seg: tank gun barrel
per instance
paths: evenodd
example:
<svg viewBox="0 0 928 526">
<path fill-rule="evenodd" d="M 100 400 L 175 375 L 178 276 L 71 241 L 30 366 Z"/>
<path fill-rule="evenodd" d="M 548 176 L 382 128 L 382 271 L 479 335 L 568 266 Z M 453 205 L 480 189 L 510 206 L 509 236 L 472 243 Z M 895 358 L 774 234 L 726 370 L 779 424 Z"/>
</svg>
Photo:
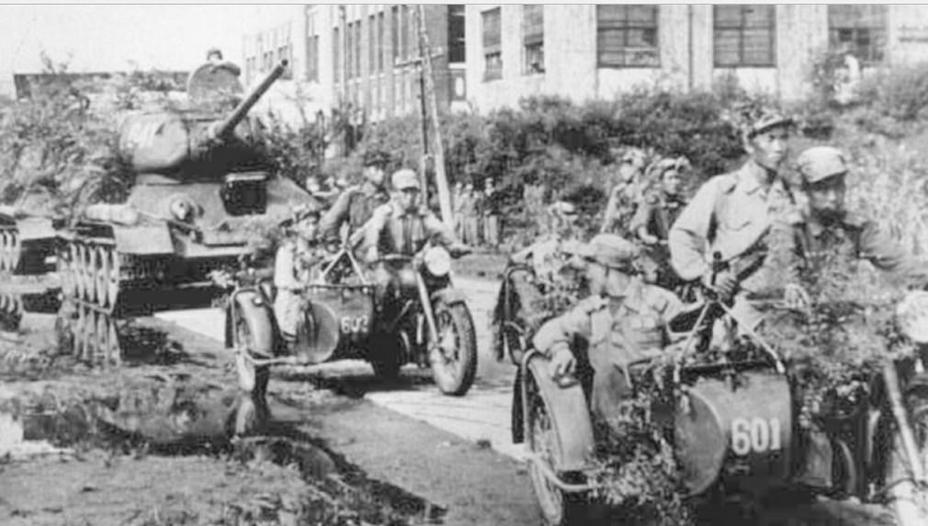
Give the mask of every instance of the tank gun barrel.
<svg viewBox="0 0 928 526">
<path fill-rule="evenodd" d="M 288 66 L 288 60 L 281 60 L 269 73 L 234 109 L 231 114 L 217 124 L 211 131 L 214 138 L 221 139 L 227 137 L 242 120 L 257 102 L 266 92 L 275 81 L 284 74 Z"/>
</svg>

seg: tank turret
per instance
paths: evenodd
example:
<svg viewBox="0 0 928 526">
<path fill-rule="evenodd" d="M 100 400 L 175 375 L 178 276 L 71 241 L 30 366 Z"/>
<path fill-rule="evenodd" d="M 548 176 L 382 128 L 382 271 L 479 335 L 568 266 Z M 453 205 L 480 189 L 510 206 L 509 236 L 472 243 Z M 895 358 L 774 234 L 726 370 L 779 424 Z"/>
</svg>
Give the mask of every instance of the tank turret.
<svg viewBox="0 0 928 526">
<path fill-rule="evenodd" d="M 227 69 L 221 65 L 209 65 L 197 71 L 192 77 L 199 76 L 208 87 L 199 86 L 192 80 L 190 107 L 128 116 L 120 128 L 120 149 L 136 173 L 175 176 L 183 178 L 208 179 L 237 168 L 249 168 L 262 162 L 252 145 L 253 131 L 245 117 L 276 80 L 286 71 L 288 61 L 282 61 L 243 99 L 230 111 L 222 111 L 229 106 L 229 95 L 241 90 L 236 71 Z M 213 93 L 213 97 L 205 96 L 204 92 Z"/>
<path fill-rule="evenodd" d="M 214 270 L 237 267 L 239 258 L 249 252 L 248 242 L 256 233 L 289 219 L 295 206 L 317 205 L 312 197 L 291 179 L 278 176 L 252 137 L 252 121 L 244 117 L 283 73 L 288 63 L 282 61 L 250 93 L 244 94 L 239 79 L 240 68 L 230 63 L 207 63 L 194 70 L 187 81 L 187 102 L 184 107 L 126 117 L 120 132 L 120 148 L 136 174 L 125 202 L 90 204 L 62 234 L 57 261 L 64 303 L 60 320 L 75 331 L 75 351 L 92 361 L 118 362 L 120 355 L 116 322 L 163 309 L 209 305 L 222 290 L 215 288 L 210 276 Z"/>
</svg>

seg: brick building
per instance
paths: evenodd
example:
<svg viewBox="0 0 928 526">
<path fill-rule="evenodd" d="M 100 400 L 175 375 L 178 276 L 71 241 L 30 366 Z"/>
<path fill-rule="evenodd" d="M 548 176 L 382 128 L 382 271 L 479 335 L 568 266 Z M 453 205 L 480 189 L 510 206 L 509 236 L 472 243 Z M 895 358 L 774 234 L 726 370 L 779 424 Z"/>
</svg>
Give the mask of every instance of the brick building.
<svg viewBox="0 0 928 526">
<path fill-rule="evenodd" d="M 418 67 L 414 60 L 418 55 L 418 36 L 415 31 L 415 5 L 279 5 L 256 8 L 254 18 L 248 22 L 252 29 L 243 38 L 243 74 L 247 85 L 253 85 L 283 57 L 291 61 L 291 70 L 264 101 L 264 107 L 282 113 L 289 119 L 300 119 L 301 112 L 312 120 L 319 111 L 327 114 L 334 107 L 350 105 L 355 114 L 372 121 L 416 111 L 418 107 L 419 80 Z M 467 98 L 465 79 L 465 9 L 463 5 L 428 5 L 423 7 L 425 22 L 432 50 L 436 92 L 440 109 L 464 109 Z"/>
<path fill-rule="evenodd" d="M 467 82 L 469 100 L 478 111 L 517 104 L 519 97 L 541 94 L 559 94 L 578 100 L 612 97 L 639 84 L 663 84 L 686 88 L 707 88 L 724 75 L 734 75 L 746 89 L 770 92 L 785 99 L 800 98 L 809 87 L 808 74 L 815 56 L 827 49 L 847 46 L 866 71 L 876 65 L 919 61 L 928 57 L 928 6 L 908 5 L 585 5 L 470 5 L 466 7 Z"/>
</svg>

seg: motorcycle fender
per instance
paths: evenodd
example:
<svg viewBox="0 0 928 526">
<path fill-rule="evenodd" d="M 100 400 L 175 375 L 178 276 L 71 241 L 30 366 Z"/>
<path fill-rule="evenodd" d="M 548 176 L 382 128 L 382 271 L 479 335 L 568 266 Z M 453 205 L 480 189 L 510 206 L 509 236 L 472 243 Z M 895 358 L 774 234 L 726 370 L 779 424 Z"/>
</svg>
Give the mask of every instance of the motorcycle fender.
<svg viewBox="0 0 928 526">
<path fill-rule="evenodd" d="M 535 381 L 548 412 L 558 441 L 558 446 L 555 451 L 554 468 L 558 471 L 580 471 L 589 467 L 589 459 L 595 445 L 591 420 L 586 398 L 580 382 L 576 382 L 566 387 L 561 386 L 552 379 L 548 370 L 546 359 L 537 355 L 530 359 L 523 373 L 523 378 L 531 377 Z M 524 416 L 520 425 L 524 425 Z"/>
<path fill-rule="evenodd" d="M 674 442 L 683 471 L 683 481 L 691 495 L 701 494 L 715 483 L 723 469 L 735 475 L 735 482 L 747 485 L 777 485 L 786 481 L 790 472 L 790 451 L 793 427 L 791 394 L 787 379 L 782 375 L 764 371 L 749 371 L 739 375 L 735 384 L 725 379 L 705 377 L 690 386 L 679 402 L 674 417 L 675 433 Z"/>
<path fill-rule="evenodd" d="M 437 302 L 441 302 L 448 305 L 456 303 L 462 303 L 466 302 L 466 296 L 461 290 L 450 287 L 447 287 L 433 292 L 430 299 L 434 305 Z"/>
<path fill-rule="evenodd" d="M 252 354 L 263 357 L 269 357 L 273 356 L 275 337 L 273 318 L 271 307 L 256 291 L 244 291 L 236 294 L 233 301 L 237 316 L 242 316 L 248 324 L 254 340 L 254 347 L 249 350 Z M 230 322 L 230 341 L 232 327 Z M 231 320 L 231 315 L 226 317 Z"/>
</svg>

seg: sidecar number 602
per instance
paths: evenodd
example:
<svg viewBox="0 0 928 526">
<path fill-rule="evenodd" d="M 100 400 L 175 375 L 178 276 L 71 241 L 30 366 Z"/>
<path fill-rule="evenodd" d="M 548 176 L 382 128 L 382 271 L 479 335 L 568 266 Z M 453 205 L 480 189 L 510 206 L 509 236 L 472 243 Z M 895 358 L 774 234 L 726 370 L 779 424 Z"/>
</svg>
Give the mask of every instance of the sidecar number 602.
<svg viewBox="0 0 928 526">
<path fill-rule="evenodd" d="M 782 446 L 781 442 L 780 423 L 779 419 L 775 418 L 766 419 L 756 418 L 749 419 L 745 418 L 734 418 L 731 425 L 731 449 L 737 455 L 742 456 L 753 452 L 757 453 L 780 450 Z"/>
<path fill-rule="evenodd" d="M 346 334 L 365 333 L 368 331 L 369 319 L 365 314 L 361 316 L 346 316 L 341 318 L 340 325 L 341 332 Z"/>
</svg>

